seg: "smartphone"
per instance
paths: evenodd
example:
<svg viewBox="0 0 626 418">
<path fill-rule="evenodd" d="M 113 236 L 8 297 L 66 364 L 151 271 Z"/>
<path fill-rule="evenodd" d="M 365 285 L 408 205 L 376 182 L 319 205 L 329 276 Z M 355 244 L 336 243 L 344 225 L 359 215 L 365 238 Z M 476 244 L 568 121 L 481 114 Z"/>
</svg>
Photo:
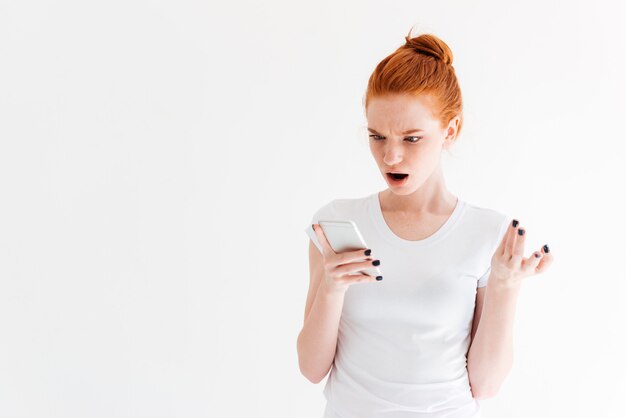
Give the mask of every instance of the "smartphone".
<svg viewBox="0 0 626 418">
<path fill-rule="evenodd" d="M 364 250 L 368 248 L 355 222 L 350 220 L 319 220 L 317 223 L 321 226 L 324 233 L 333 250 L 337 253 L 347 251 Z M 374 277 L 383 275 L 379 267 L 374 265 L 364 270 L 358 272 Z"/>
</svg>

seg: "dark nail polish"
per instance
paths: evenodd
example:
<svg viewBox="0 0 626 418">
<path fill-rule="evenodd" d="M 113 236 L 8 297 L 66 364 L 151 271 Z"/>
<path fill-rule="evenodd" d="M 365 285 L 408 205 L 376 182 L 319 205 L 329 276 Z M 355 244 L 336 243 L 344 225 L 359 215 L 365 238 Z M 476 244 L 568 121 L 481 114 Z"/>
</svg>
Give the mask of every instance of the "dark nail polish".
<svg viewBox="0 0 626 418">
<path fill-rule="evenodd" d="M 372 264 L 375 266 L 381 265 L 380 264 L 380 260 L 375 260 L 371 262 L 373 263 Z"/>
<path fill-rule="evenodd" d="M 512 222 L 512 226 L 514 227 L 517 227 L 518 223 L 518 220 L 514 219 Z"/>
<path fill-rule="evenodd" d="M 379 281 L 383 279 L 383 277 L 381 276 L 376 276 L 376 280 Z"/>
<path fill-rule="evenodd" d="M 538 258 L 542 255 L 539 253 L 534 253 L 535 257 Z"/>
<path fill-rule="evenodd" d="M 543 246 L 544 251 L 545 253 L 549 253 L 550 251 L 550 250 L 547 244 Z"/>
<path fill-rule="evenodd" d="M 366 255 L 364 256 L 369 256 L 371 253 L 371 249 L 366 249 L 364 253 Z"/>
<path fill-rule="evenodd" d="M 520 228 L 519 230 L 518 228 L 518 234 L 520 235 L 524 235 L 525 231 L 525 230 Z"/>
<path fill-rule="evenodd" d="M 312 229 L 315 230 L 314 224 L 312 224 Z"/>
</svg>

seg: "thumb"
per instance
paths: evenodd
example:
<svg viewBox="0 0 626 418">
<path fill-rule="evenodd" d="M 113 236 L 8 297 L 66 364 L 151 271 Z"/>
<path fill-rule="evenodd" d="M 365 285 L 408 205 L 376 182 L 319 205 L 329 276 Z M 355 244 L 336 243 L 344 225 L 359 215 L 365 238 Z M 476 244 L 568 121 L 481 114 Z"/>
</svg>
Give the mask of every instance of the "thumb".
<svg viewBox="0 0 626 418">
<path fill-rule="evenodd" d="M 323 249 L 324 254 L 336 254 L 332 248 L 325 235 L 322 228 L 319 224 L 313 224 L 313 228 L 315 232 L 319 242 Z"/>
<path fill-rule="evenodd" d="M 539 251 L 535 251 L 527 258 L 522 258 L 522 270 L 526 272 L 530 272 L 534 273 L 536 268 L 542 260 L 543 254 Z"/>
</svg>

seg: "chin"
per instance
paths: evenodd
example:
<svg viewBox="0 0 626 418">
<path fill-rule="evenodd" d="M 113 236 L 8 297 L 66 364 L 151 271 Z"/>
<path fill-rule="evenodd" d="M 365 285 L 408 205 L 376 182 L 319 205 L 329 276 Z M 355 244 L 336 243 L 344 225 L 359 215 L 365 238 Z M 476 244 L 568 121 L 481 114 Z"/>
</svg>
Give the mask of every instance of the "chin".
<svg viewBox="0 0 626 418">
<path fill-rule="evenodd" d="M 410 195 L 417 191 L 417 190 L 424 185 L 424 181 L 420 182 L 415 179 L 409 179 L 405 184 L 401 185 L 395 185 L 387 183 L 388 189 L 391 193 L 401 196 Z"/>
</svg>

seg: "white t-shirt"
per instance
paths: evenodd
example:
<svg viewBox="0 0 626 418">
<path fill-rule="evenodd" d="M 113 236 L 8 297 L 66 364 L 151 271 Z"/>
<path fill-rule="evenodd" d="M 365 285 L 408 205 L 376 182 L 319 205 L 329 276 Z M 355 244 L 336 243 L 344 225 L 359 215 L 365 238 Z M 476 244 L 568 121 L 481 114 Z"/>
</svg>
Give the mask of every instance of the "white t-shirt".
<svg viewBox="0 0 626 418">
<path fill-rule="evenodd" d="M 317 248 L 321 250 L 317 237 L 310 224 L 325 220 L 351 220 L 356 223 L 374 259 L 379 259 L 383 280 L 351 285 L 346 292 L 339 326 L 336 356 L 323 392 L 327 402 L 326 417 L 355 418 L 459 418 L 480 417 L 480 406 L 471 393 L 466 364 L 466 356 L 469 348 L 477 287 L 485 286 L 489 276 L 491 258 L 505 233 L 510 220 L 504 213 L 470 204 L 460 198 L 451 216 L 434 234 L 420 241 L 405 240 L 396 235 L 385 222 L 377 192 L 365 197 L 353 199 L 336 199 L 319 208 L 305 230 Z"/>
</svg>

